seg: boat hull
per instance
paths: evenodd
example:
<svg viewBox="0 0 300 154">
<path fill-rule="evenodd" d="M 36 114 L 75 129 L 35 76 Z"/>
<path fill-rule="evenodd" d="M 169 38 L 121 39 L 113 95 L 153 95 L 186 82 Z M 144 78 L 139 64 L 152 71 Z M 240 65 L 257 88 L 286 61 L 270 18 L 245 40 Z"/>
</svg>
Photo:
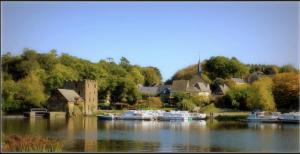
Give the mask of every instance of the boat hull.
<svg viewBox="0 0 300 154">
<path fill-rule="evenodd" d="M 111 116 L 97 116 L 97 119 L 100 120 L 114 120 L 115 118 Z"/>
<path fill-rule="evenodd" d="M 121 117 L 120 120 L 148 120 L 149 121 L 154 119 L 151 117 Z"/>
<path fill-rule="evenodd" d="M 183 121 L 192 120 L 192 117 L 186 117 L 188 118 L 184 117 L 158 117 L 158 120 L 163 121 Z"/>
<path fill-rule="evenodd" d="M 281 122 L 277 119 L 247 119 L 244 121 L 249 122 L 256 122 L 269 123 L 274 123 Z"/>
<path fill-rule="evenodd" d="M 299 124 L 300 122 L 300 120 L 288 119 L 279 119 L 280 122 L 285 123 L 295 123 Z"/>
</svg>

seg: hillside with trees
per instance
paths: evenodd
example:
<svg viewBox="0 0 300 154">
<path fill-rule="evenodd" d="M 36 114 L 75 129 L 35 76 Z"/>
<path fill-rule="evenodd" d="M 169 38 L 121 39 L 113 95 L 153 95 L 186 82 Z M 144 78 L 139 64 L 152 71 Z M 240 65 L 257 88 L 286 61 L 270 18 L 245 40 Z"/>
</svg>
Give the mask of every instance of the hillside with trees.
<svg viewBox="0 0 300 154">
<path fill-rule="evenodd" d="M 157 85 L 161 83 L 162 77 L 158 68 L 154 67 L 144 67 L 131 64 L 129 60 L 124 57 L 120 58 L 120 63 L 116 63 L 111 59 L 101 60 L 96 63 L 66 54 L 62 54 L 58 56 L 56 51 L 52 50 L 47 53 L 40 53 L 34 50 L 29 49 L 25 49 L 21 55 L 12 55 L 9 53 L 2 55 L 3 90 L 2 96 L 3 98 L 3 109 L 7 112 L 19 112 L 32 107 L 43 107 L 47 105 L 47 100 L 51 94 L 52 91 L 63 86 L 65 80 L 71 80 L 90 79 L 97 80 L 98 84 L 98 95 L 100 100 L 109 100 L 112 102 L 125 102 L 133 105 L 141 96 L 137 88 L 137 84 L 148 85 Z"/>
<path fill-rule="evenodd" d="M 234 57 L 230 58 L 222 56 L 216 56 L 203 61 L 201 64 L 202 70 L 202 78 L 209 83 L 212 90 L 219 85 L 226 84 L 230 89 L 221 97 L 212 104 L 218 107 L 235 109 L 240 110 L 254 110 L 258 109 L 270 111 L 280 110 L 285 111 L 299 110 L 299 71 L 291 65 L 275 66 L 277 65 L 248 64 L 244 64 Z M 192 64 L 176 72 L 168 82 L 168 83 L 172 83 L 173 80 L 189 80 L 197 74 L 197 64 Z M 229 78 L 241 78 L 246 81 L 252 72 L 260 72 L 265 75 L 260 78 L 255 78 L 254 82 L 243 85 L 237 85 Z M 181 96 L 182 99 L 178 101 L 181 106 L 194 106 L 198 103 L 193 103 L 193 100 L 189 100 L 185 97 Z"/>
</svg>

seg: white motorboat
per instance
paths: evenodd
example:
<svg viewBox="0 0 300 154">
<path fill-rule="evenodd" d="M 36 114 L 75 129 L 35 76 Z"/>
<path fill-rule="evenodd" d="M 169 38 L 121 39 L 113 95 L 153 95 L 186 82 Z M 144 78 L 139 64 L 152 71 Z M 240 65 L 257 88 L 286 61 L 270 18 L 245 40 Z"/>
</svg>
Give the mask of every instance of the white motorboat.
<svg viewBox="0 0 300 154">
<path fill-rule="evenodd" d="M 160 116 L 159 115 L 158 120 L 165 121 L 185 121 L 192 120 L 192 118 L 188 112 L 186 111 L 172 111 L 168 112 L 162 113 L 164 114 Z"/>
<path fill-rule="evenodd" d="M 191 113 L 191 116 L 193 120 L 201 120 L 206 119 L 206 114 L 204 113 Z"/>
<path fill-rule="evenodd" d="M 279 112 L 273 112 L 270 114 L 266 112 L 262 111 L 263 112 L 251 112 L 247 118 L 247 121 L 252 122 L 278 122 L 278 118 L 280 114 Z"/>
<path fill-rule="evenodd" d="M 290 113 L 285 113 L 280 115 L 278 119 L 279 119 L 280 122 L 289 123 L 299 123 L 300 121 L 300 112 L 288 112 Z"/>
<path fill-rule="evenodd" d="M 129 111 L 124 113 L 120 118 L 122 120 L 153 120 L 153 115 L 149 114 L 149 112 L 141 111 L 131 110 Z"/>
<path fill-rule="evenodd" d="M 116 117 L 112 114 L 109 114 L 105 115 L 97 115 L 97 119 L 100 120 L 114 120 L 115 118 Z"/>
</svg>

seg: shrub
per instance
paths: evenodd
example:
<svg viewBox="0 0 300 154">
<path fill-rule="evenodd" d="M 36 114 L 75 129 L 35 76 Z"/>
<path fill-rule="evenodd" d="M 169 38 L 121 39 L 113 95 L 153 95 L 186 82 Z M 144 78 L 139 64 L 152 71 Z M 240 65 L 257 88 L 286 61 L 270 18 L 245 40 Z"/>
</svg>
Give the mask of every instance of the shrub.
<svg viewBox="0 0 300 154">
<path fill-rule="evenodd" d="M 240 109 L 244 110 L 247 109 L 246 102 L 247 97 L 249 93 L 249 86 L 245 85 L 235 85 L 237 86 L 233 86 L 224 96 L 221 100 L 221 102 L 222 106 L 223 106 L 236 109 Z"/>
<path fill-rule="evenodd" d="M 186 110 L 191 111 L 195 108 L 195 104 L 189 99 L 183 99 L 181 102 L 177 103 L 177 107 L 182 110 Z"/>
<path fill-rule="evenodd" d="M 148 98 L 144 101 L 136 105 L 136 108 L 141 109 L 158 109 L 163 107 L 163 104 L 160 98 L 161 97 L 146 97 Z"/>
</svg>

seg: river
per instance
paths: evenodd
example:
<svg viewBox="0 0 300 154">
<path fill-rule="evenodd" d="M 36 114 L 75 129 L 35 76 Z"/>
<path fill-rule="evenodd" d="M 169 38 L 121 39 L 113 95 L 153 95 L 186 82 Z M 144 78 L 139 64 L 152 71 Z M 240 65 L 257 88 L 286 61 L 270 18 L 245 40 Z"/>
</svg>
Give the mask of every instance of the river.
<svg viewBox="0 0 300 154">
<path fill-rule="evenodd" d="M 64 151 L 69 152 L 299 152 L 299 124 L 252 123 L 231 121 L 222 121 L 212 120 L 200 121 L 178 122 L 142 121 L 124 121 L 120 120 L 114 121 L 100 121 L 95 117 L 91 117 L 63 119 L 55 119 L 51 120 L 42 118 L 31 119 L 23 118 L 13 118 L 3 117 L 2 122 L 2 126 L 4 134 L 36 135 L 59 139 L 63 140 L 64 146 Z"/>
</svg>

